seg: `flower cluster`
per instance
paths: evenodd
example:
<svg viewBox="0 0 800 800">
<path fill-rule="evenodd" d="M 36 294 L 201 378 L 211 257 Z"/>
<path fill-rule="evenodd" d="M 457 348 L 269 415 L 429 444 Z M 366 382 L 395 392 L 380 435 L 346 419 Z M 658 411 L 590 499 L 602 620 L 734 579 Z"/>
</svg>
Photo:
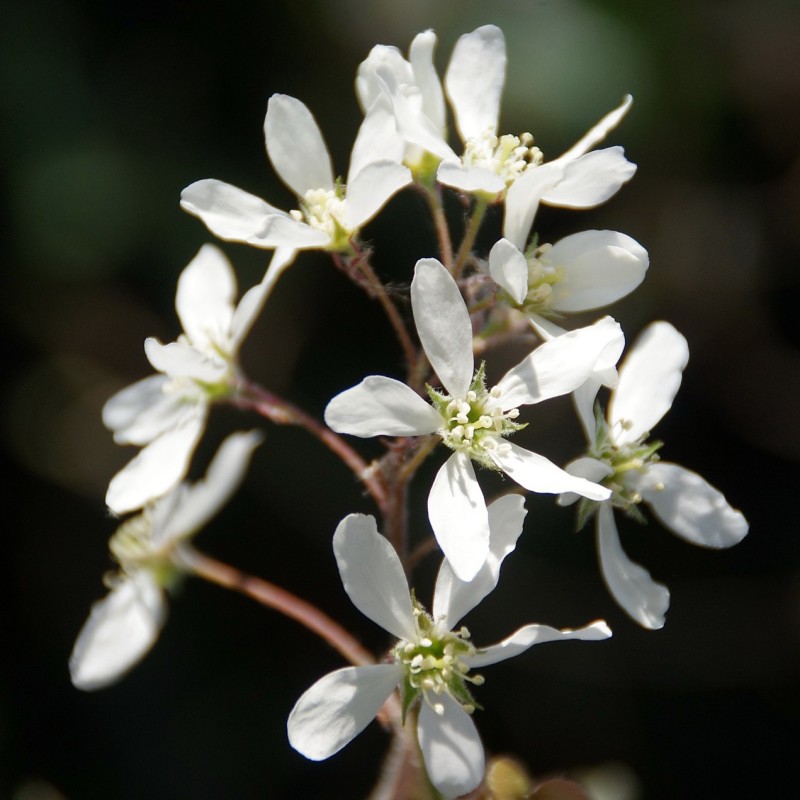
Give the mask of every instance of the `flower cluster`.
<svg viewBox="0 0 800 800">
<path fill-rule="evenodd" d="M 181 206 L 221 239 L 275 251 L 262 279 L 238 300 L 234 270 L 218 248 L 205 244 L 180 276 L 175 304 L 184 331 L 172 344 L 146 339 L 144 352 L 156 373 L 120 391 L 107 402 L 102 415 L 116 442 L 142 448 L 111 481 L 105 501 L 114 515 L 128 514 L 109 544 L 119 569 L 107 579 L 109 594 L 95 605 L 75 644 L 70 664 L 74 685 L 92 690 L 115 682 L 147 653 L 164 625 L 165 594 L 183 574 L 193 574 L 241 591 L 288 615 L 327 640 L 352 663 L 321 678 L 299 698 L 287 720 L 290 745 L 311 760 L 325 759 L 339 751 L 379 714 L 389 720 L 396 736 L 417 736 L 428 779 L 437 792 L 449 799 L 472 791 L 483 781 L 485 757 L 474 721 L 483 667 L 520 655 L 537 643 L 566 639 L 601 640 L 612 634 L 602 619 L 572 630 L 529 624 L 489 648 L 477 646 L 461 620 L 498 586 L 501 566 L 523 532 L 525 491 L 557 495 L 559 505 L 577 503 L 579 527 L 594 516 L 602 575 L 615 601 L 644 628 L 664 625 L 670 593 L 624 555 L 614 523 L 614 508 L 642 522 L 642 502 L 676 535 L 707 548 L 729 547 L 745 537 L 749 525 L 716 489 L 685 468 L 659 460 L 662 443 L 649 441 L 649 433 L 671 406 L 688 359 L 687 341 L 666 321 L 648 326 L 617 371 L 625 343 L 621 325 L 608 315 L 580 327 L 563 327 L 569 314 L 602 309 L 637 289 L 650 266 L 647 251 L 629 235 L 610 230 L 585 230 L 547 244 L 532 229 L 540 204 L 587 210 L 613 197 L 637 170 L 618 146 L 594 149 L 630 111 L 629 95 L 562 155 L 548 160 L 530 132 L 503 133 L 499 122 L 506 67 L 505 40 L 499 28 L 488 24 L 458 39 L 442 81 L 433 64 L 437 36 L 430 30 L 415 36 L 406 58 L 396 47 L 376 46 L 358 68 L 355 93 L 364 113 L 345 178 L 336 177 L 319 125 L 304 103 L 285 94 L 270 97 L 264 127 L 267 154 L 277 174 L 297 198 L 288 212 L 219 179 L 198 180 L 182 191 Z M 215 403 L 257 412 L 272 423 L 302 426 L 358 476 L 383 519 L 356 512 L 341 520 L 332 539 L 343 586 L 356 607 L 390 634 L 394 641 L 376 658 L 323 612 L 290 593 L 201 556 L 189 541 L 240 485 L 261 434 L 237 432 L 223 442 L 201 482 L 183 483 Z M 322 422 L 247 379 L 238 359 L 244 340 L 283 271 L 306 249 L 326 250 L 340 269 L 381 304 L 406 356 L 406 379 L 372 374 L 329 400 Z M 396 304 L 372 265 L 373 252 L 361 240 L 363 228 L 396 193 L 408 187 L 424 197 L 435 218 L 439 250 L 409 269 L 410 316 Z M 588 443 L 586 454 L 564 467 L 518 443 L 530 406 L 571 394 Z M 412 553 L 405 525 L 409 483 L 439 443 L 448 451 L 425 494 L 432 538 Z M 437 543 L 443 558 L 428 612 L 407 580 L 431 543 Z M 441 198 L 446 191 L 456 192 L 472 213 L 460 247 L 453 248 Z M 487 253 L 472 252 L 476 233 L 491 207 L 502 213 L 502 227 Z M 510 340 L 527 352 L 515 366 L 496 377 L 492 346 Z M 368 465 L 346 437 L 381 437 L 386 453 Z M 488 470 L 511 479 L 512 492 L 492 500 L 480 475 Z M 448 137 L 448 107 L 461 142 L 453 149 Z M 606 416 L 596 400 L 602 386 L 610 390 Z"/>
</svg>

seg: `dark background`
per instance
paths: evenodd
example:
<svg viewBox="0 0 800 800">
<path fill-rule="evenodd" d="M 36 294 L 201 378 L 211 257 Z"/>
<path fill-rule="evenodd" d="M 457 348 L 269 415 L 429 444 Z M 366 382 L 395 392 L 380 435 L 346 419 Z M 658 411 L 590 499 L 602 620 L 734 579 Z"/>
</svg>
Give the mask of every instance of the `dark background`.
<svg viewBox="0 0 800 800">
<path fill-rule="evenodd" d="M 800 705 L 800 578 L 797 529 L 800 252 L 800 6 L 796 2 L 577 0 L 473 2 L 236 2 L 211 6 L 184 2 L 29 2 L 6 5 L 0 36 L 0 160 L 3 170 L 2 335 L 5 363 L 0 415 L 5 476 L 0 699 L 0 795 L 20 800 L 171 798 L 362 797 L 368 793 L 387 741 L 375 725 L 328 763 L 306 763 L 285 741 L 285 718 L 309 683 L 343 663 L 329 648 L 286 619 L 215 587 L 191 580 L 171 603 L 171 617 L 154 652 L 119 685 L 94 694 L 79 693 L 69 682 L 66 659 L 109 565 L 106 543 L 115 526 L 102 504 L 107 480 L 134 452 L 116 447 L 99 421 L 101 403 L 116 390 L 150 372 L 141 347 L 146 335 L 175 339 L 174 288 L 178 274 L 210 235 L 178 207 L 179 190 L 200 177 L 222 178 L 289 209 L 294 202 L 266 162 L 261 131 L 267 99 L 275 91 L 297 96 L 310 106 L 325 133 L 338 172 L 343 173 L 360 117 L 351 86 L 357 65 L 376 42 L 407 47 L 414 33 L 431 26 L 439 32 L 441 72 L 457 36 L 489 21 L 503 27 L 509 46 L 509 75 L 502 113 L 502 132 L 532 131 L 547 157 L 554 158 L 630 91 L 636 105 L 608 142 L 623 144 L 640 171 L 614 200 L 591 213 L 543 209 L 536 224 L 546 240 L 590 227 L 623 230 L 648 247 L 652 265 L 642 288 L 611 309 L 630 338 L 650 320 L 666 318 L 687 336 L 692 354 L 676 404 L 657 431 L 664 458 L 692 467 L 721 489 L 751 520 L 750 536 L 730 552 L 691 547 L 657 526 L 621 525 L 625 549 L 673 591 L 667 626 L 660 632 L 642 631 L 615 606 L 601 585 L 590 531 L 574 534 L 572 517 L 544 496 L 530 496 L 527 529 L 497 591 L 468 621 L 478 644 L 494 642 L 527 621 L 572 627 L 603 616 L 615 631 L 611 642 L 545 646 L 487 671 L 477 720 L 489 753 L 516 753 L 535 775 L 602 769 L 620 782 L 599 800 L 775 797 L 794 775 Z M 270 426 L 241 494 L 198 539 L 199 547 L 311 598 L 377 650 L 388 645 L 380 630 L 359 615 L 341 589 L 330 548 L 331 532 L 344 513 L 374 510 L 342 467 L 303 432 Z M 371 372 L 400 375 L 400 354 L 380 313 L 319 254 L 303 254 L 281 282 L 242 352 L 248 373 L 317 414 L 336 393 Z M 403 291 L 417 258 L 433 254 L 435 244 L 422 201 L 405 192 L 367 230 L 379 274 Z M 517 439 L 563 464 L 583 443 L 566 399 L 529 410 L 530 428 Z M 225 431 L 262 423 L 219 407 L 192 471 L 199 476 Z M 260 278 L 268 253 L 225 244 L 244 289 Z M 418 593 L 429 600 L 435 557 L 419 573 Z M 479 243 L 485 253 L 500 229 L 497 217 L 488 220 Z"/>
</svg>

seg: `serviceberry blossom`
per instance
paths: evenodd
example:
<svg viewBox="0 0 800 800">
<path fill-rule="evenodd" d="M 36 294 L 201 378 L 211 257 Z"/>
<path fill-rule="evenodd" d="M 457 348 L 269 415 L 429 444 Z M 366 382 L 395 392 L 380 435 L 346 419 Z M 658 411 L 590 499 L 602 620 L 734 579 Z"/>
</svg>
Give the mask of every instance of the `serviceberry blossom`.
<svg viewBox="0 0 800 800">
<path fill-rule="evenodd" d="M 150 363 L 159 373 L 136 382 L 111 397 L 103 408 L 103 422 L 114 434 L 115 443 L 139 445 L 142 451 L 111 480 L 105 501 L 113 513 L 122 514 L 139 508 L 172 489 L 185 477 L 192 454 L 204 431 L 210 406 L 216 400 L 228 395 L 238 373 L 237 359 L 239 349 L 263 305 L 270 288 L 266 279 L 244 294 L 238 305 L 234 305 L 237 289 L 235 273 L 222 252 L 212 245 L 204 245 L 179 277 L 176 295 L 176 310 L 184 331 L 177 341 L 164 345 L 154 338 L 145 340 L 145 352 Z"/>
<path fill-rule="evenodd" d="M 182 483 L 173 491 L 145 507 L 140 513 L 124 522 L 110 539 L 109 548 L 120 569 L 104 579 L 110 591 L 106 597 L 95 603 L 75 642 L 69 664 L 73 684 L 81 690 L 95 690 L 116 682 L 140 661 L 155 644 L 166 617 L 165 589 L 170 588 L 180 575 L 180 554 L 194 534 L 220 510 L 240 484 L 246 472 L 253 451 L 262 438 L 258 432 L 239 432 L 231 435 L 223 442 L 208 469 L 205 479 L 192 485 Z"/>
<path fill-rule="evenodd" d="M 271 249 L 278 248 L 270 270 L 277 273 L 292 260 L 296 250 L 314 248 L 346 253 L 350 248 L 350 240 L 380 209 L 393 195 L 411 181 L 411 172 L 400 163 L 403 148 L 390 145 L 385 131 L 391 122 L 388 112 L 379 106 L 364 119 L 353 147 L 346 183 L 334 178 L 329 152 L 317 123 L 310 111 L 299 99 L 277 93 L 270 98 L 264 125 L 267 154 L 277 174 L 298 198 L 298 208 L 286 212 L 239 188 L 215 179 L 200 180 L 185 188 L 181 195 L 181 207 L 200 218 L 212 233 L 223 239 Z"/>
<path fill-rule="evenodd" d="M 617 323 L 609 318 L 542 344 L 491 388 L 486 387 L 484 366 L 475 371 L 471 318 L 454 279 L 437 259 L 422 259 L 417 263 L 411 287 L 411 304 L 421 344 L 444 390 L 429 389 L 430 403 L 405 384 L 385 376 L 371 376 L 333 398 L 325 410 L 325 421 L 335 431 L 362 437 L 436 435 L 454 452 L 439 470 L 428 497 L 428 512 L 437 541 L 460 579 L 469 581 L 482 566 L 488 554 L 489 532 L 486 504 L 471 461 L 504 473 L 528 490 L 547 493 L 575 492 L 590 499 L 603 500 L 610 496 L 610 490 L 566 472 L 542 456 L 504 440 L 523 426 L 518 423 L 519 407 L 569 393 L 586 381 L 610 344 L 622 335 Z"/>
<path fill-rule="evenodd" d="M 647 251 L 632 238 L 619 232 L 590 230 L 568 236 L 553 244 L 531 245 L 524 254 L 509 239 L 501 238 L 492 248 L 489 255 L 489 270 L 492 278 L 506 292 L 506 300 L 537 322 L 567 314 L 602 308 L 629 294 L 643 281 L 649 262 Z"/>
<path fill-rule="evenodd" d="M 417 733 L 425 766 L 432 784 L 444 797 L 453 798 L 475 789 L 483 778 L 485 762 L 483 747 L 471 715 L 478 706 L 469 687 L 484 684 L 483 676 L 472 671 L 518 655 L 538 643 L 567 639 L 600 640 L 612 635 L 604 621 L 597 621 L 582 628 L 558 630 L 544 625 L 526 625 L 498 644 L 477 649 L 466 626 L 456 627 L 459 621 L 496 587 L 503 558 L 513 551 L 525 517 L 522 497 L 510 494 L 489 505 L 488 513 L 491 533 L 489 555 L 470 583 L 459 580 L 446 560 L 442 564 L 436 582 L 432 614 L 428 613 L 409 590 L 401 562 L 389 542 L 379 534 L 373 516 L 350 514 L 338 525 L 332 544 L 345 590 L 358 610 L 398 639 L 382 663 L 366 666 L 346 667 L 324 676 L 301 696 L 287 719 L 290 745 L 311 760 L 324 760 L 339 751 L 367 726 L 396 688 L 400 690 L 404 718 L 418 706 Z"/>
<path fill-rule="evenodd" d="M 506 72 L 506 45 L 501 29 L 489 24 L 461 37 L 455 46 L 443 81 L 463 147 L 461 157 L 448 145 L 444 101 L 432 60 L 437 38 L 431 30 L 420 34 L 413 40 L 407 61 L 394 47 L 376 46 L 360 66 L 355 86 L 361 106 L 368 113 L 379 99 L 388 99 L 395 121 L 395 133 L 390 146 L 397 148 L 397 139 L 405 145 L 405 162 L 422 179 L 435 168 L 438 181 L 464 192 L 481 195 L 491 201 L 506 199 L 506 235 L 521 248 L 539 202 L 574 208 L 587 208 L 600 204 L 613 195 L 635 173 L 635 166 L 626 160 L 622 148 L 615 147 L 589 153 L 625 115 L 632 101 L 629 96 L 557 160 L 545 162 L 530 133 L 499 135 L 499 113 Z M 511 187 L 521 181 L 521 186 L 512 194 Z"/>
<path fill-rule="evenodd" d="M 650 432 L 669 409 L 678 390 L 689 353 L 686 339 L 669 323 L 661 321 L 649 325 L 634 344 L 619 370 L 619 381 L 609 400 L 607 420 L 598 413 L 591 419 L 583 412 L 583 424 L 589 435 L 589 453 L 566 466 L 568 471 L 601 483 L 612 492 L 607 501 L 581 501 L 580 522 L 593 513 L 596 517 L 597 546 L 602 573 L 609 590 L 619 605 L 639 624 L 650 629 L 662 628 L 669 603 L 669 593 L 666 587 L 654 581 L 645 569 L 629 560 L 621 546 L 612 511 L 616 508 L 643 522 L 638 507 L 645 502 L 657 518 L 676 535 L 696 545 L 717 549 L 736 545 L 748 533 L 748 523 L 741 513 L 731 507 L 722 494 L 694 472 L 676 464 L 660 461 L 658 451 L 663 443 L 648 440 Z M 558 501 L 565 505 L 578 500 L 575 494 L 565 494 Z"/>
</svg>

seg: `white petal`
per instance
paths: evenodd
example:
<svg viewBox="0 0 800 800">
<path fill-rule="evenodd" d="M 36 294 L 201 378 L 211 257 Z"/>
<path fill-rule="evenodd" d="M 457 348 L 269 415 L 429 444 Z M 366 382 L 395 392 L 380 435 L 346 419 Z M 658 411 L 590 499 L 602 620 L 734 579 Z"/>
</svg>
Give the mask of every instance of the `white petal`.
<svg viewBox="0 0 800 800">
<path fill-rule="evenodd" d="M 182 191 L 180 204 L 183 209 L 201 219 L 211 233 L 225 240 L 245 242 L 260 232 L 272 216 L 286 216 L 284 212 L 272 206 L 256 196 L 229 184 L 215 179 L 204 179 L 191 184 Z"/>
<path fill-rule="evenodd" d="M 264 125 L 267 152 L 276 173 L 301 199 L 308 190 L 320 189 L 330 190 L 334 188 L 333 172 L 329 153 L 315 119 L 307 107 L 299 99 L 281 94 L 275 94 L 270 98 Z"/>
<path fill-rule="evenodd" d="M 455 452 L 445 463 L 438 472 L 431 489 L 428 500 L 428 512 L 431 525 L 439 545 L 457 577 L 465 581 L 472 580 L 484 564 L 488 556 L 490 535 L 488 514 L 484 498 L 476 477 L 470 458 L 462 452 Z"/>
<path fill-rule="evenodd" d="M 71 678 L 76 688 L 89 691 L 102 688 L 119 680 L 144 657 L 156 641 L 165 620 L 166 608 L 162 591 L 149 571 L 141 570 L 129 575 L 124 575 L 107 596 L 93 605 L 89 616 L 78 635 L 69 662 Z"/>
<path fill-rule="evenodd" d="M 688 362 L 689 354 L 687 340 L 669 323 L 661 321 L 650 324 L 637 338 L 619 369 L 619 382 L 610 399 L 608 409 L 608 418 L 615 443 L 619 445 L 634 442 L 645 433 L 650 432 L 670 408 L 681 383 L 683 370 Z M 622 428 L 619 423 L 624 420 L 629 427 Z"/>
<path fill-rule="evenodd" d="M 205 383 L 213 384 L 221 381 L 229 370 L 229 366 L 218 354 L 211 351 L 202 352 L 184 341 L 171 342 L 165 345 L 151 337 L 145 340 L 145 353 L 152 366 L 157 370 L 173 378 L 190 378 Z"/>
<path fill-rule="evenodd" d="M 419 88 L 421 96 L 421 107 L 423 112 L 438 130 L 444 131 L 446 126 L 445 106 L 442 88 L 433 61 L 437 38 L 433 30 L 427 30 L 415 36 L 409 48 L 409 62 L 411 66 L 414 81 Z"/>
<path fill-rule="evenodd" d="M 619 325 L 608 316 L 597 323 L 571 331 L 543 343 L 521 362 L 504 376 L 497 385 L 501 392 L 500 401 L 504 410 L 527 404 L 532 404 L 569 393 L 578 387 L 591 376 L 599 363 L 605 366 L 607 348 L 620 340 L 622 333 Z"/>
<path fill-rule="evenodd" d="M 164 388 L 170 379 L 166 376 L 158 374 L 142 379 L 124 388 L 112 396 L 104 405 L 102 411 L 103 424 L 114 432 L 114 441 L 119 444 L 147 444 L 167 429 L 173 427 L 180 416 L 182 403 L 173 395 L 164 394 Z"/>
<path fill-rule="evenodd" d="M 345 225 L 350 230 L 357 230 L 373 218 L 389 199 L 402 188 L 412 182 L 411 170 L 401 164 L 384 160 L 367 165 L 361 170 L 347 187 L 345 206 Z"/>
<path fill-rule="evenodd" d="M 617 192 L 635 174 L 636 166 L 625 158 L 623 148 L 618 146 L 596 151 L 592 151 L 572 161 L 562 162 L 564 173 L 562 179 L 553 187 L 545 191 L 541 197 L 541 203 L 568 208 L 591 208 L 605 202 Z"/>
<path fill-rule="evenodd" d="M 608 133 L 616 127 L 631 107 L 633 100 L 632 95 L 625 95 L 622 102 L 618 107 L 607 114 L 594 126 L 571 148 L 562 155 L 559 159 L 574 159 L 584 154 L 605 138 Z"/>
<path fill-rule="evenodd" d="M 500 102 L 504 85 L 507 59 L 503 32 L 495 25 L 487 25 L 460 37 L 454 48 L 445 77 L 444 83 L 462 140 L 466 141 L 489 132 L 495 133 L 498 125 Z"/>
<path fill-rule="evenodd" d="M 371 50 L 366 59 L 359 65 L 355 82 L 357 97 L 362 110 L 366 115 L 370 112 L 376 102 L 385 95 L 385 88 L 377 75 L 379 66 L 390 74 L 394 76 L 396 83 L 403 85 L 409 85 L 415 82 L 411 65 L 396 47 L 383 45 L 376 45 Z"/>
<path fill-rule="evenodd" d="M 165 494 L 172 489 L 185 477 L 191 457 L 204 430 L 207 413 L 207 404 L 187 407 L 185 419 L 176 427 L 166 431 L 147 446 L 112 478 L 106 494 L 106 503 L 113 513 L 122 514 L 142 507 L 152 500 Z"/>
<path fill-rule="evenodd" d="M 365 438 L 382 435 L 393 436 L 412 436 L 432 433 L 444 424 L 441 415 L 426 401 L 405 384 L 385 376 L 369 376 L 357 385 L 335 396 L 326 407 L 324 416 L 327 425 L 335 431 Z"/>
<path fill-rule="evenodd" d="M 421 98 L 408 98 L 396 78 L 385 66 L 378 66 L 376 74 L 384 92 L 391 102 L 398 132 L 407 143 L 415 145 L 442 159 L 449 160 L 458 160 L 458 157 L 445 141 L 444 131 L 425 114 L 422 108 Z"/>
<path fill-rule="evenodd" d="M 420 340 L 434 370 L 447 392 L 455 398 L 463 399 L 472 380 L 474 368 L 472 327 L 469 314 L 456 282 L 442 264 L 435 259 L 422 259 L 417 262 L 411 286 L 411 301 L 415 322 Z"/>
<path fill-rule="evenodd" d="M 191 344 L 201 349 L 210 349 L 217 345 L 226 345 L 229 338 L 237 289 L 235 274 L 228 260 L 217 247 L 208 244 L 203 246 L 179 277 L 176 295 L 176 309 L 183 328 Z"/>
<path fill-rule="evenodd" d="M 409 589 L 401 562 L 390 542 L 379 534 L 374 517 L 361 514 L 350 514 L 339 523 L 333 538 L 333 547 L 344 588 L 354 605 L 367 617 L 399 639 L 414 639 L 416 631 Z"/>
<path fill-rule="evenodd" d="M 524 449 L 509 442 L 509 451 L 494 451 L 490 454 L 495 463 L 514 480 L 528 490 L 537 492 L 558 494 L 566 492 L 573 492 L 593 500 L 604 500 L 610 498 L 610 490 L 582 478 L 573 476 L 561 469 L 544 457 Z"/>
<path fill-rule="evenodd" d="M 208 467 L 205 478 L 187 487 L 177 504 L 169 509 L 169 513 L 163 517 L 157 513 L 159 502 L 154 510 L 152 537 L 154 546 L 158 547 L 172 541 L 190 536 L 208 523 L 228 501 L 241 483 L 247 471 L 253 451 L 261 443 L 263 436 L 257 431 L 231 433 L 223 442 Z"/>
<path fill-rule="evenodd" d="M 437 179 L 439 183 L 459 190 L 466 193 L 477 193 L 498 194 L 506 189 L 506 181 L 488 168 L 478 167 L 467 167 L 458 162 L 442 161 L 437 170 Z"/>
<path fill-rule="evenodd" d="M 264 221 L 262 227 L 242 241 L 257 247 L 268 248 L 293 248 L 298 249 L 326 247 L 330 242 L 330 236 L 324 232 L 314 228 L 304 222 L 296 220 L 287 215 L 272 215 Z"/>
<path fill-rule="evenodd" d="M 680 537 L 694 544 L 715 549 L 731 547 L 742 540 L 749 530 L 746 518 L 737 510 L 732 508 L 722 494 L 697 474 L 678 465 L 666 462 L 659 462 L 648 466 L 635 480 L 634 485 L 662 523 Z"/>
<path fill-rule="evenodd" d="M 434 596 L 433 615 L 436 620 L 442 619 L 442 625 L 449 630 L 471 610 L 477 606 L 497 585 L 503 560 L 515 549 L 516 541 L 522 532 L 525 515 L 524 498 L 519 495 L 505 495 L 488 506 L 488 515 L 490 535 L 489 553 L 485 563 L 470 582 L 461 581 L 454 573 L 448 561 L 444 560 L 438 573 Z"/>
<path fill-rule="evenodd" d="M 386 160 L 398 164 L 402 162 L 405 150 L 405 142 L 397 132 L 394 115 L 391 109 L 391 104 L 385 95 L 379 95 L 360 125 L 351 153 L 347 182 L 348 198 L 354 178 L 369 164 Z"/>
<path fill-rule="evenodd" d="M 477 655 L 466 659 L 471 668 L 479 668 L 496 663 L 518 655 L 524 652 L 534 645 L 548 642 L 570 640 L 597 641 L 606 639 L 611 636 L 611 631 L 605 621 L 599 620 L 579 629 L 556 629 L 545 625 L 533 624 L 524 626 L 513 634 L 497 644 L 481 650 Z"/>
<path fill-rule="evenodd" d="M 289 247 L 278 247 L 274 252 L 264 276 L 262 282 L 268 286 L 270 291 L 285 269 L 292 264 L 297 254 L 297 249 Z"/>
<path fill-rule="evenodd" d="M 598 554 L 603 578 L 611 594 L 623 610 L 638 623 L 647 629 L 661 629 L 665 622 L 665 614 L 669 606 L 670 596 L 667 587 L 654 581 L 648 571 L 628 558 L 622 549 L 614 518 L 614 512 L 610 503 L 604 503 L 598 508 L 596 521 Z"/>
<path fill-rule="evenodd" d="M 235 356 L 238 352 L 244 339 L 251 329 L 262 309 L 280 273 L 275 270 L 270 273 L 269 268 L 262 281 L 249 289 L 242 297 L 235 310 L 231 324 L 229 344 L 230 351 L 228 355 Z M 283 256 L 287 251 L 276 251 L 271 262 L 275 262 L 276 257 L 280 252 Z M 282 264 L 281 272 L 291 261 Z"/>
<path fill-rule="evenodd" d="M 484 776 L 485 760 L 483 746 L 471 716 L 454 700 L 447 693 L 437 697 L 435 701 L 443 706 L 443 713 L 439 716 L 426 702 L 421 705 L 418 722 L 418 738 L 428 776 L 435 789 L 446 798 L 455 798 L 471 791 L 479 785 Z"/>
<path fill-rule="evenodd" d="M 500 238 L 492 248 L 489 255 L 489 270 L 492 278 L 497 283 L 510 295 L 517 304 L 523 304 L 528 290 L 528 269 L 527 262 L 522 252 L 511 242 L 505 238 Z"/>
<path fill-rule="evenodd" d="M 583 384 L 573 391 L 573 402 L 582 428 L 589 444 L 594 444 L 596 431 L 596 422 L 594 408 L 597 394 L 602 383 L 593 374 Z"/>
<path fill-rule="evenodd" d="M 293 748 L 309 759 L 317 761 L 328 758 L 344 747 L 373 720 L 381 707 L 402 677 L 402 668 L 394 663 L 358 667 L 347 667 L 328 674 L 311 686 L 299 699 L 290 713 L 287 724 L 288 738 Z"/>
<path fill-rule="evenodd" d="M 503 227 L 503 235 L 519 249 L 524 251 L 532 224 L 542 197 L 563 178 L 566 163 L 550 162 L 528 170 L 509 186 L 506 196 Z"/>
<path fill-rule="evenodd" d="M 632 238 L 614 231 L 585 231 L 565 238 L 556 243 L 546 254 L 547 262 L 554 268 L 563 268 L 564 278 L 554 285 L 551 307 L 556 311 L 569 312 L 585 311 L 607 305 L 627 295 L 643 281 L 649 262 L 647 252 Z"/>
<path fill-rule="evenodd" d="M 594 483 L 599 483 L 614 472 L 613 468 L 605 462 L 589 457 L 580 457 L 566 465 L 565 471 L 574 476 L 584 478 Z M 572 504 L 578 500 L 580 496 L 572 492 L 567 492 L 560 495 L 557 499 L 557 503 L 562 506 L 567 506 Z"/>
</svg>

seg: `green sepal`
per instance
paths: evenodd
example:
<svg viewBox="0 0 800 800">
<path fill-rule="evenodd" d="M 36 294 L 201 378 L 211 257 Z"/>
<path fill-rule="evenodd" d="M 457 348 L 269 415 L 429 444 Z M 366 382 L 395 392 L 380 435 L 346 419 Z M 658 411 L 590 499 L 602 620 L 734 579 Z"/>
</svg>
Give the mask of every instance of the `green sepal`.
<svg viewBox="0 0 800 800">
<path fill-rule="evenodd" d="M 453 399 L 448 395 L 435 389 L 430 385 L 426 383 L 425 388 L 428 395 L 432 403 L 440 414 L 444 417 L 446 414 L 446 407 L 450 402 Z"/>
<path fill-rule="evenodd" d="M 470 390 L 475 392 L 479 396 L 480 396 L 486 393 L 485 369 L 485 360 L 482 360 L 480 365 L 475 373 L 469 388 Z"/>
<path fill-rule="evenodd" d="M 401 685 L 401 718 L 402 724 L 405 724 L 407 714 L 421 694 L 421 689 L 411 686 L 408 675 L 406 675 Z"/>
<path fill-rule="evenodd" d="M 643 525 L 648 525 L 648 520 L 641 512 L 636 504 L 633 503 L 623 510 L 626 516 Z"/>
<path fill-rule="evenodd" d="M 596 501 L 591 500 L 587 498 L 581 498 L 578 502 L 577 506 L 576 521 L 576 526 L 575 531 L 578 532 L 582 530 L 590 519 L 595 516 L 600 504 Z"/>
<path fill-rule="evenodd" d="M 524 252 L 526 260 L 534 257 L 534 252 L 538 249 L 539 243 L 539 237 L 538 232 L 533 232 L 533 233 L 527 247 Z"/>
<path fill-rule="evenodd" d="M 466 685 L 466 683 L 460 675 L 454 675 L 447 684 L 451 694 L 456 701 L 463 706 L 467 705 L 471 705 L 478 709 L 483 710 L 483 708 L 473 697 Z"/>
</svg>

